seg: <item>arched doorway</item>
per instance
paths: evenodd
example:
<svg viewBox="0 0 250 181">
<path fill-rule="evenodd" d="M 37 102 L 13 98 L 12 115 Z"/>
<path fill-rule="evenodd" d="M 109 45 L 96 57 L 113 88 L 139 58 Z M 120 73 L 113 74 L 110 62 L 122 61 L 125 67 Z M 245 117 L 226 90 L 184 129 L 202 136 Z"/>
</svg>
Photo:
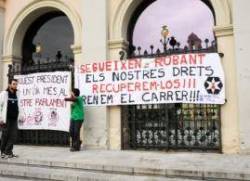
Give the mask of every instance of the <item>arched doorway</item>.
<svg viewBox="0 0 250 181">
<path fill-rule="evenodd" d="M 29 27 L 25 34 L 24 39 L 22 45 L 22 65 L 27 67 L 39 63 L 43 63 L 47 62 L 48 63 L 52 61 L 68 61 L 69 59 L 73 59 L 73 53 L 71 47 L 72 43 L 73 45 L 74 37 L 73 28 L 67 16 L 63 12 L 57 11 L 53 11 L 42 15 L 33 22 Z"/>
<path fill-rule="evenodd" d="M 156 104 L 152 105 L 122 106 L 123 148 L 136 149 L 144 148 L 149 149 L 183 149 L 192 150 L 196 149 L 205 150 L 221 150 L 220 115 L 220 107 L 216 105 L 182 104 Z M 134 35 L 137 27 L 138 21 L 145 23 L 152 23 L 144 28 L 145 30 L 138 33 L 144 40 L 148 34 L 153 35 L 150 31 L 151 26 L 157 26 L 157 19 L 164 19 L 164 17 L 174 17 L 175 19 L 170 27 L 173 29 L 180 23 L 177 19 L 175 12 L 184 13 L 185 5 L 171 0 L 165 1 L 157 0 L 159 1 L 143 2 L 138 6 L 128 24 L 127 37 L 129 44 L 127 52 L 128 58 L 165 56 L 174 54 L 193 53 L 198 53 L 202 52 L 207 53 L 217 51 L 216 43 L 212 29 L 215 22 L 214 12 L 211 8 L 211 4 L 200 1 L 194 3 L 199 3 L 204 6 L 206 11 L 211 14 L 209 21 L 212 22 L 211 28 L 208 32 L 211 38 L 200 38 L 200 35 L 195 33 L 195 29 L 189 32 L 186 36 L 186 40 L 179 40 L 182 32 L 188 30 L 186 22 L 188 17 L 181 17 L 183 25 L 179 34 L 175 31 L 171 31 L 168 26 L 162 26 L 162 29 L 158 27 L 159 35 L 159 39 L 155 40 L 151 40 L 152 44 L 141 45 L 134 46 L 135 41 L 139 42 Z M 151 17 L 159 11 L 160 7 L 164 7 L 163 11 L 173 13 L 166 15 L 159 16 L 154 20 L 149 22 L 142 17 L 147 10 L 152 6 L 156 6 L 159 2 L 158 10 L 150 13 Z M 186 7 L 190 14 L 196 11 L 192 11 Z M 174 9 L 167 9 L 166 5 L 171 7 Z M 196 18 L 200 18 L 197 15 L 192 21 Z M 196 22 L 196 29 L 199 24 Z M 183 5 L 183 9 L 180 8 Z M 169 31 L 171 34 L 169 37 Z"/>
<path fill-rule="evenodd" d="M 72 65 L 76 56 L 80 51 L 73 51 L 77 48 L 81 48 L 81 21 L 74 9 L 68 5 L 59 1 L 44 0 L 35 3 L 31 3 L 24 8 L 17 16 L 12 23 L 6 37 L 6 44 L 4 52 L 10 58 L 6 63 L 10 64 L 8 74 L 10 78 L 16 74 L 26 74 L 38 72 L 65 71 L 71 71 Z M 67 132 L 48 130 L 20 130 L 18 140 L 18 142 L 23 144 L 50 145 L 69 145 L 69 136 Z"/>
<path fill-rule="evenodd" d="M 27 74 L 41 72 L 66 71 L 70 71 L 70 67 L 74 62 L 73 53 L 71 47 L 73 43 L 74 39 L 74 35 L 72 26 L 69 19 L 63 12 L 54 10 L 47 13 L 41 15 L 34 21 L 30 25 L 25 33 L 24 38 L 22 44 L 22 51 L 21 70 L 14 66 L 11 71 L 12 75 L 19 74 Z M 47 145 L 69 145 L 69 135 L 67 132 L 51 130 L 19 130 L 18 143 L 24 144 Z"/>
</svg>

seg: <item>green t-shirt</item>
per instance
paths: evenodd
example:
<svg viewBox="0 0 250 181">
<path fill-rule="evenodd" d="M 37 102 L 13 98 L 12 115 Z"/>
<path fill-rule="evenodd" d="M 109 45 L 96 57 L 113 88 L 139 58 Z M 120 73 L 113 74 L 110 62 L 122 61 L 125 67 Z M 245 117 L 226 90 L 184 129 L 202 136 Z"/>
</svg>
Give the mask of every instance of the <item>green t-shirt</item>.
<svg viewBox="0 0 250 181">
<path fill-rule="evenodd" d="M 73 104 L 71 106 L 71 120 L 76 121 L 83 121 L 84 119 L 84 112 L 83 97 L 79 96 L 76 99 L 75 103 L 74 101 Z"/>
</svg>

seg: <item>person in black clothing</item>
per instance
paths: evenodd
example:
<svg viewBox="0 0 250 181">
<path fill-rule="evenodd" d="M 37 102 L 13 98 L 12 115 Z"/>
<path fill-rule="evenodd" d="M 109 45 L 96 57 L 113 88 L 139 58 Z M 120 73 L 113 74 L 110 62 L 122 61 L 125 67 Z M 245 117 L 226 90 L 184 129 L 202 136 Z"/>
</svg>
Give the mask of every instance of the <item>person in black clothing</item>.
<svg viewBox="0 0 250 181">
<path fill-rule="evenodd" d="M 4 113 L 1 113 L 2 117 L 1 116 L 0 122 L 2 129 L 1 152 L 1 158 L 8 158 L 17 157 L 17 155 L 13 154 L 13 146 L 17 137 L 17 133 L 18 129 L 17 122 L 19 115 L 19 105 L 17 93 L 17 81 L 16 79 L 12 79 L 11 81 L 10 79 L 9 85 L 6 91 L 3 91 L 0 96 L 0 105 L 1 111 Z"/>
</svg>

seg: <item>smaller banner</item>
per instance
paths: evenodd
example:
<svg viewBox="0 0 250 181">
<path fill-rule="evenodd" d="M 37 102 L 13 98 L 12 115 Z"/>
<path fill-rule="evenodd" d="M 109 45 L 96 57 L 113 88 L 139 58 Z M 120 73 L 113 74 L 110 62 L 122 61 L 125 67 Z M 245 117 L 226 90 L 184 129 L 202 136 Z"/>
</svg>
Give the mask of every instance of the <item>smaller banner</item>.
<svg viewBox="0 0 250 181">
<path fill-rule="evenodd" d="M 211 104 L 225 104 L 225 96 L 224 73 L 221 65 L 220 56 L 216 53 L 198 53 L 196 54 L 186 54 L 172 55 L 164 57 L 133 59 L 120 61 L 116 60 L 110 60 L 102 62 L 96 62 L 88 64 L 84 64 L 77 67 L 75 74 L 75 84 L 80 90 L 85 100 L 85 105 L 90 106 L 119 105 L 144 104 L 177 103 Z"/>
<path fill-rule="evenodd" d="M 20 102 L 24 112 L 24 120 L 18 122 L 19 129 L 41 129 L 52 130 L 69 131 L 70 111 L 70 104 L 64 101 L 65 97 L 70 95 L 71 81 L 71 76 L 70 72 L 50 72 L 46 73 L 37 73 L 25 75 L 16 75 L 15 78 L 18 79 L 18 89 L 20 92 Z"/>
</svg>

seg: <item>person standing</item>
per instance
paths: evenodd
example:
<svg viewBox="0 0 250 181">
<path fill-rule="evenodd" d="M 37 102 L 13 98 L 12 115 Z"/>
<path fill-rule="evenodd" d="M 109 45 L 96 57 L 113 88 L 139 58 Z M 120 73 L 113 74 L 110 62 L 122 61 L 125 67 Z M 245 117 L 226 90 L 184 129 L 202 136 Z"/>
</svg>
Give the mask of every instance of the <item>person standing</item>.
<svg viewBox="0 0 250 181">
<path fill-rule="evenodd" d="M 80 149 L 81 144 L 80 135 L 80 131 L 82 124 L 84 120 L 84 109 L 83 98 L 84 97 L 80 96 L 80 90 L 78 89 L 73 89 L 73 90 L 71 93 L 71 97 L 69 98 L 65 98 L 65 101 L 69 101 L 73 102 L 71 106 L 71 114 L 70 127 L 69 131 L 70 131 L 71 142 L 71 146 L 70 151 L 79 151 Z"/>
<path fill-rule="evenodd" d="M 18 83 L 16 79 L 11 79 L 9 82 L 8 88 L 0 93 L 0 124 L 2 128 L 1 150 L 1 158 L 8 158 L 17 157 L 17 155 L 13 154 L 13 146 L 15 142 L 17 137 L 18 125 L 18 120 L 20 120 L 22 116 L 21 111 L 22 113 L 19 99 L 19 95 L 17 89 L 17 85 Z"/>
</svg>

